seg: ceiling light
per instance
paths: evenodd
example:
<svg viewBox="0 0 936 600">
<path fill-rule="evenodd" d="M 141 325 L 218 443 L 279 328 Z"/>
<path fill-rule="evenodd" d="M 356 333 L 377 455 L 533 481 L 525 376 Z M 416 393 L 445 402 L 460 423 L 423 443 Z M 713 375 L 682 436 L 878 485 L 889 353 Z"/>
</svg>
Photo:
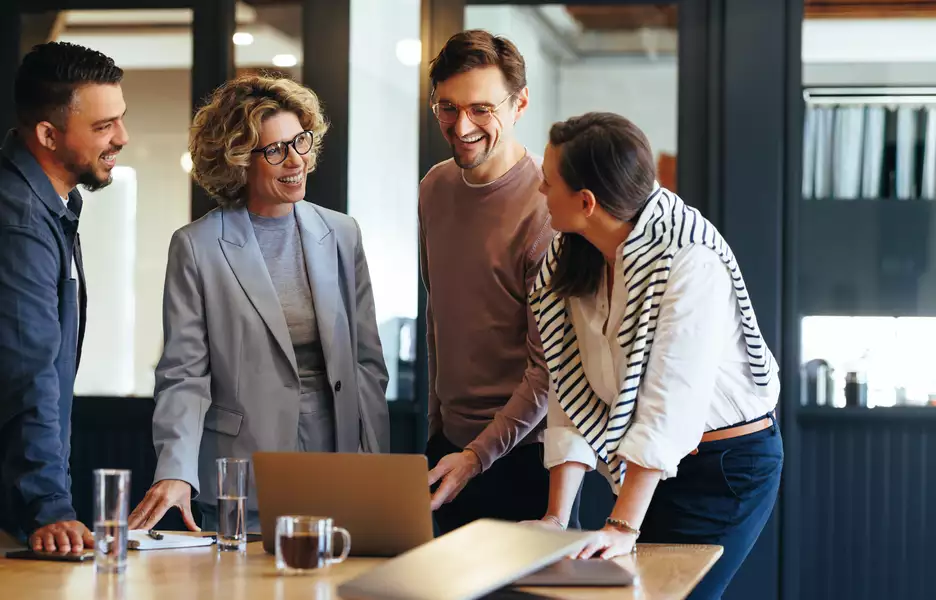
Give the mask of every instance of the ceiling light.
<svg viewBox="0 0 936 600">
<path fill-rule="evenodd" d="M 407 66 L 415 66 L 420 64 L 422 49 L 420 40 L 416 39 L 404 39 L 397 42 L 396 47 L 396 56 L 401 63 Z"/>
<path fill-rule="evenodd" d="M 275 55 L 272 60 L 273 65 L 279 67 L 294 67 L 297 63 L 297 59 L 294 55 L 290 54 L 282 54 L 278 55 Z"/>
<path fill-rule="evenodd" d="M 180 164 L 183 170 L 187 173 L 191 173 L 193 166 L 193 162 L 191 156 L 189 152 L 182 153 L 180 160 Z"/>
<path fill-rule="evenodd" d="M 234 44 L 243 46 L 252 44 L 254 40 L 253 34 L 246 32 L 237 32 L 233 34 L 232 40 Z"/>
</svg>

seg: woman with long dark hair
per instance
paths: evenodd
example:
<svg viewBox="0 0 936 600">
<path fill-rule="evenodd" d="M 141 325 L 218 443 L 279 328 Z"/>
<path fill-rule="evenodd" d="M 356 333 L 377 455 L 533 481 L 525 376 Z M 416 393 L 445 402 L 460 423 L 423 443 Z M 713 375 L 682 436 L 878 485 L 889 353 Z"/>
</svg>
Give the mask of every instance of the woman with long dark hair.
<svg viewBox="0 0 936 600">
<path fill-rule="evenodd" d="M 585 472 L 597 467 L 608 479 L 618 498 L 599 535 L 579 556 L 610 558 L 633 551 L 638 538 L 643 542 L 720 544 L 725 553 L 694 591 L 693 598 L 719 598 L 763 529 L 776 500 L 783 459 L 782 443 L 774 415 L 780 387 L 776 363 L 761 334 L 737 261 L 717 229 L 698 212 L 656 182 L 652 150 L 644 134 L 627 119 L 611 113 L 590 113 L 552 126 L 544 158 L 544 192 L 557 234 L 530 294 L 552 380 L 544 458 L 550 473 L 549 509 L 543 521 L 563 528 Z"/>
</svg>

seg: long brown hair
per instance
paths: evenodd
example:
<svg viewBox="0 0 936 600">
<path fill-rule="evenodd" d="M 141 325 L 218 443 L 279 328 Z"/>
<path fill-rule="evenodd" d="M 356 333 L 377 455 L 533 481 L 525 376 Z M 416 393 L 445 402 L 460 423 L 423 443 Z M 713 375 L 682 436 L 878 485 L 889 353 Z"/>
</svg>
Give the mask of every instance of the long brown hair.
<svg viewBox="0 0 936 600">
<path fill-rule="evenodd" d="M 549 133 L 549 144 L 559 153 L 559 174 L 573 192 L 587 189 L 593 193 L 599 206 L 620 221 L 634 221 L 653 189 L 655 178 L 655 169 L 651 147 L 644 133 L 630 121 L 614 113 L 592 112 L 553 125 Z M 561 298 L 597 294 L 606 261 L 600 250 L 579 234 L 564 233 L 551 286 Z"/>
</svg>

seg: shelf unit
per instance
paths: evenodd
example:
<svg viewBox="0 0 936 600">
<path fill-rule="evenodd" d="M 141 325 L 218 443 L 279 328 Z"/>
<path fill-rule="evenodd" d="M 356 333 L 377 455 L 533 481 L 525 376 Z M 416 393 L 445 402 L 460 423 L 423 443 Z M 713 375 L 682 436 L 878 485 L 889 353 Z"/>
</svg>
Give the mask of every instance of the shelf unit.
<svg viewBox="0 0 936 600">
<path fill-rule="evenodd" d="M 795 213 L 796 243 L 793 259 L 796 273 L 796 327 L 801 327 L 803 316 L 892 317 L 936 317 L 936 200 L 926 197 L 898 198 L 894 196 L 845 198 L 824 195 L 820 197 L 800 197 Z M 893 87 L 849 86 L 803 88 L 803 99 L 807 107 L 841 107 L 870 106 L 890 109 L 936 107 L 936 87 Z M 804 406 L 797 405 L 797 419 L 817 424 L 843 420 L 936 418 L 936 407 L 924 406 L 876 407 L 872 409 Z M 871 153 L 872 159 L 881 160 L 880 191 L 896 193 L 897 141 L 895 117 L 887 116 L 873 126 L 884 126 L 884 137 L 876 139 L 880 154 Z M 924 154 L 936 146 L 934 113 L 927 112 L 915 120 L 912 188 L 917 197 L 930 188 L 922 180 Z M 815 168 L 831 168 L 821 191 L 838 190 L 842 181 L 833 179 L 844 163 L 855 173 L 854 152 L 850 164 L 809 153 L 808 125 L 804 124 L 804 177 L 808 176 L 809 159 L 815 160 Z M 864 144 L 869 143 L 864 126 L 871 122 L 868 112 L 863 112 L 859 133 L 853 136 L 862 147 L 858 172 L 862 196 L 867 189 L 865 163 L 869 159 Z M 828 141 L 827 151 L 835 153 L 845 146 L 833 121 L 827 130 L 814 130 L 814 134 Z M 801 356 L 802 349 L 795 350 L 801 364 L 810 356 Z M 924 147 L 931 136 L 930 149 Z"/>
<path fill-rule="evenodd" d="M 848 407 L 842 408 L 806 406 L 799 409 L 797 416 L 798 421 L 802 424 L 820 424 L 842 422 L 861 423 L 871 420 L 880 422 L 885 421 L 897 423 L 913 423 L 923 421 L 936 424 L 936 407 L 930 406 L 901 406 L 866 408 Z"/>
<path fill-rule="evenodd" d="M 803 127 L 803 194 L 806 199 L 825 196 L 873 198 L 884 196 L 895 196 L 904 199 L 936 199 L 936 87 L 849 87 L 805 88 L 802 93 L 806 108 Z"/>
<path fill-rule="evenodd" d="M 803 201 L 799 207 L 797 260 L 799 287 L 799 311 L 801 315 L 899 316 L 921 316 L 936 317 L 936 202 L 925 200 L 847 200 L 822 199 Z"/>
</svg>

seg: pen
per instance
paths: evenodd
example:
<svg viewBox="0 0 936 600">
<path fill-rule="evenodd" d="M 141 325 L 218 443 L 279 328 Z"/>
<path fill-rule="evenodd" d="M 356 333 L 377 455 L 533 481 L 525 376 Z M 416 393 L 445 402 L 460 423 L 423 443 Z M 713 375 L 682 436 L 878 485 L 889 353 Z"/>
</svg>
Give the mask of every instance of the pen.
<svg viewBox="0 0 936 600">
<path fill-rule="evenodd" d="M 163 539 L 163 535 L 155 530 L 152 529 L 147 532 L 147 535 L 151 538 L 155 540 L 161 540 Z"/>
</svg>

